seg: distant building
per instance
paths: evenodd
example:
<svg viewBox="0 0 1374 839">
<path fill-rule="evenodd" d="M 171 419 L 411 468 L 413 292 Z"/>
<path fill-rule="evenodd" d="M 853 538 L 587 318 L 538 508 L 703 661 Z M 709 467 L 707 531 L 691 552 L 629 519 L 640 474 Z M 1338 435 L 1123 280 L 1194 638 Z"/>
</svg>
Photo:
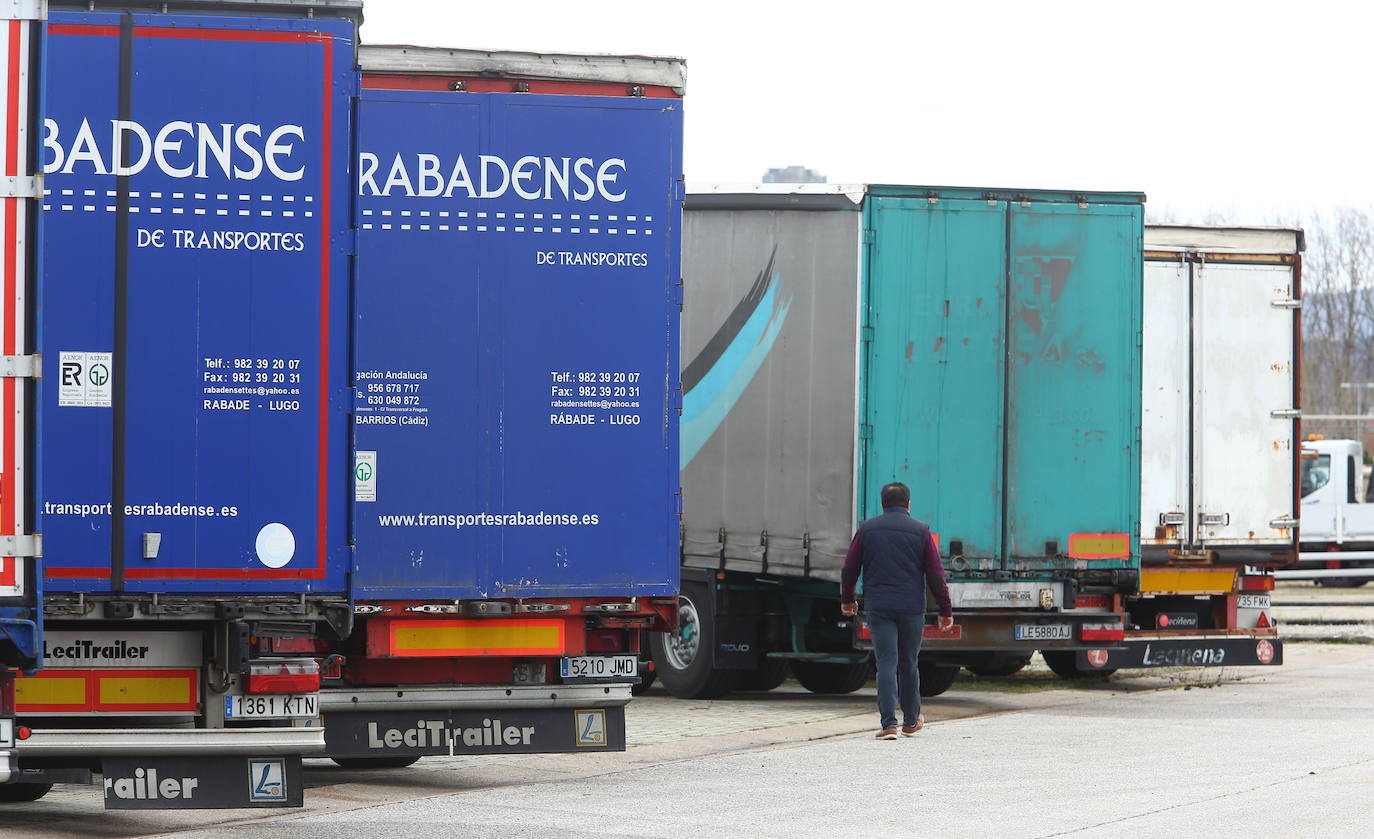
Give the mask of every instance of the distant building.
<svg viewBox="0 0 1374 839">
<path fill-rule="evenodd" d="M 816 171 L 802 166 L 794 165 L 781 168 L 770 169 L 764 174 L 762 182 L 766 184 L 773 183 L 795 184 L 804 183 L 826 183 L 826 176 Z"/>
</svg>

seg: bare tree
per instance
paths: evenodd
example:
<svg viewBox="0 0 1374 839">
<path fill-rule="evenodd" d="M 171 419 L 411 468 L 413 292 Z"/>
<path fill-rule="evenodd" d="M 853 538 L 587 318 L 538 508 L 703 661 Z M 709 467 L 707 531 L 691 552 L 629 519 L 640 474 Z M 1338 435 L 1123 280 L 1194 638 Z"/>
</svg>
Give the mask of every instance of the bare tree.
<svg viewBox="0 0 1374 839">
<path fill-rule="evenodd" d="M 1358 407 L 1367 412 L 1374 408 L 1374 392 L 1360 393 L 1358 388 L 1341 388 L 1342 383 L 1374 382 L 1374 282 L 1374 216 L 1366 209 L 1346 207 L 1316 218 L 1307 225 L 1308 243 L 1304 261 L 1303 294 L 1303 397 L 1304 414 L 1355 414 Z M 1305 422 L 1306 430 L 1334 435 L 1357 436 L 1358 423 L 1323 423 Z"/>
</svg>

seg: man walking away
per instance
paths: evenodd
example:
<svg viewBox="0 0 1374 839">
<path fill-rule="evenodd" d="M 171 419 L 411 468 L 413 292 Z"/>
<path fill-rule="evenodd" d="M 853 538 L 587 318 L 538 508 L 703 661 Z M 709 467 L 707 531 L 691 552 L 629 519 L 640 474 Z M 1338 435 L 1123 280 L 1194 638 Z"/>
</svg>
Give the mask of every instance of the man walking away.
<svg viewBox="0 0 1374 839">
<path fill-rule="evenodd" d="M 897 736 L 896 707 L 899 699 L 904 718 L 901 733 L 912 737 L 925 723 L 920 711 L 918 657 L 922 640 L 927 586 L 935 598 L 939 609 L 938 627 L 945 631 L 953 626 L 952 607 L 941 559 L 929 526 L 910 515 L 910 489 L 903 483 L 889 483 L 881 489 L 882 514 L 864 521 L 859 527 L 846 554 L 841 581 L 841 608 L 844 615 L 857 615 L 855 587 L 862 570 L 866 616 L 871 633 L 877 669 L 877 697 L 882 727 L 876 739 L 895 740 Z"/>
</svg>

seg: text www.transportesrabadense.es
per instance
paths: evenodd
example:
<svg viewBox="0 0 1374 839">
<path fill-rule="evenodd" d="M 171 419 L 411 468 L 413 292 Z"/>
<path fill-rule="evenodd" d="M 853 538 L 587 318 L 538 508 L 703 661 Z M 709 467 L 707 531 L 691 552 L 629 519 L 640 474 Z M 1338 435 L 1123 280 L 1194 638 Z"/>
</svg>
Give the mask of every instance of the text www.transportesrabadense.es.
<svg viewBox="0 0 1374 839">
<path fill-rule="evenodd" d="M 436 514 L 426 513 L 379 515 L 378 520 L 381 527 L 448 527 L 459 529 L 465 527 L 520 526 L 593 526 L 599 524 L 599 514 L 558 514 L 542 512 L 531 514 L 517 512 L 509 514 Z"/>
</svg>

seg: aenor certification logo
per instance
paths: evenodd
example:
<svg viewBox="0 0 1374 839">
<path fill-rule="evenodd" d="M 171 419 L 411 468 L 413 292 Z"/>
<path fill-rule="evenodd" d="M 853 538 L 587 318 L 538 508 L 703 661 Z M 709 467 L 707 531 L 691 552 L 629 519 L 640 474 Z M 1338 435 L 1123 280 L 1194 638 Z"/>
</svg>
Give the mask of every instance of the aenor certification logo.
<svg viewBox="0 0 1374 839">
<path fill-rule="evenodd" d="M 288 801 L 285 761 L 279 759 L 256 759 L 248 761 L 249 783 L 249 800 L 253 803 L 279 803 Z"/>
<path fill-rule="evenodd" d="M 599 747 L 607 745 L 608 741 L 605 710 L 599 709 L 593 710 L 575 710 L 574 715 L 576 734 L 575 742 L 578 747 Z"/>
</svg>

